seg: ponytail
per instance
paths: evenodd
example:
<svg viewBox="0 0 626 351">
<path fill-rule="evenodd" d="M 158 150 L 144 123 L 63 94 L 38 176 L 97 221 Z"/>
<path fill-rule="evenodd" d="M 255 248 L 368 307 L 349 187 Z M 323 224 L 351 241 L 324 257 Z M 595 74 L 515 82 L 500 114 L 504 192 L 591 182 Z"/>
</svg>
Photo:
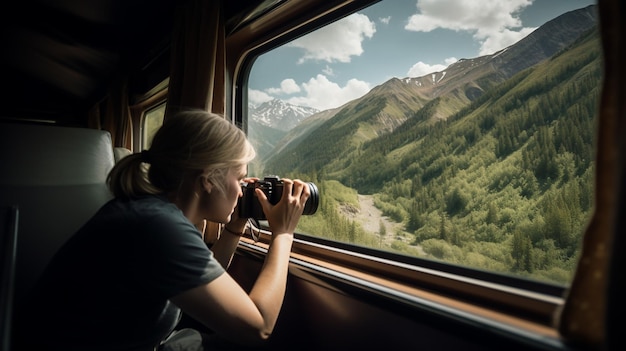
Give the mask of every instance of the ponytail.
<svg viewBox="0 0 626 351">
<path fill-rule="evenodd" d="M 107 182 L 109 189 L 115 197 L 130 198 L 145 194 L 157 194 L 163 192 L 149 182 L 147 175 L 147 169 L 148 165 L 144 163 L 145 157 L 143 153 L 136 153 L 125 157 L 118 161 L 108 175 Z"/>
</svg>

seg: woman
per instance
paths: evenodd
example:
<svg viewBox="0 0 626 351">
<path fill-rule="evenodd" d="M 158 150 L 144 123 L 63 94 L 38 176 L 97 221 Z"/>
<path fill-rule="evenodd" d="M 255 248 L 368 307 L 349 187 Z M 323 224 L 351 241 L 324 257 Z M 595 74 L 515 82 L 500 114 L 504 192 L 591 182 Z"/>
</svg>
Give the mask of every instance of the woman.
<svg viewBox="0 0 626 351">
<path fill-rule="evenodd" d="M 265 263 L 250 293 L 245 292 L 226 270 L 247 221 L 237 216 L 236 205 L 242 194 L 241 183 L 256 181 L 246 177 L 248 163 L 256 154 L 242 131 L 221 117 L 202 111 L 186 111 L 167 120 L 155 135 L 150 150 L 128 156 L 118 162 L 108 176 L 108 184 L 115 198 L 100 209 L 58 252 L 41 279 L 29 304 L 31 309 L 20 328 L 25 349 L 50 350 L 113 350 L 152 349 L 161 342 L 178 322 L 180 309 L 223 338 L 244 345 L 258 345 L 269 337 L 277 320 L 285 292 L 288 263 L 294 231 L 310 193 L 303 181 L 285 179 L 282 200 L 272 206 L 262 191 L 256 192 L 273 234 Z M 195 226 L 206 220 L 225 224 L 219 238 L 209 250 Z"/>
</svg>

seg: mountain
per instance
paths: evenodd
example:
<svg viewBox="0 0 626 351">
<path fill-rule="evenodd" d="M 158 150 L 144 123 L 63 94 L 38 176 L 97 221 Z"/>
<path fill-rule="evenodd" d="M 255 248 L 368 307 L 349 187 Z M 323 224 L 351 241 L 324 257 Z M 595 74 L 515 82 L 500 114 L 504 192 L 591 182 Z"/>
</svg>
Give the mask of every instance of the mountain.
<svg viewBox="0 0 626 351">
<path fill-rule="evenodd" d="M 264 157 L 272 154 L 277 142 L 283 139 L 287 133 L 284 131 L 261 124 L 253 119 L 248 121 L 248 132 L 249 140 L 252 142 L 257 154 L 256 162 L 262 163 Z"/>
<path fill-rule="evenodd" d="M 341 108 L 336 108 L 323 111 L 306 118 L 299 124 L 298 128 L 293 128 L 287 132 L 263 125 L 254 120 L 249 121 L 248 133 L 249 139 L 253 144 L 257 153 L 257 158 L 250 163 L 248 173 L 257 175 L 262 174 L 265 165 L 266 159 L 271 157 L 284 151 L 284 148 L 290 144 L 307 138 L 311 131 L 315 130 L 319 125 L 333 116 Z"/>
<path fill-rule="evenodd" d="M 293 130 L 296 125 L 302 124 L 305 119 L 310 116 L 319 112 L 317 109 L 290 104 L 280 100 L 275 99 L 256 106 L 251 104 L 249 106 L 250 117 L 248 121 L 248 135 L 254 146 L 257 152 L 257 157 L 249 166 L 249 174 L 256 174 L 261 171 L 264 167 L 265 158 L 270 157 L 278 152 L 277 145 L 281 140 L 285 140 L 288 131 Z M 287 140 L 297 140 L 292 137 Z"/>
<path fill-rule="evenodd" d="M 325 118 L 318 118 L 314 115 L 308 118 L 319 122 L 297 127 L 276 145 L 281 146 L 267 157 L 267 168 L 278 174 L 296 170 L 300 172 L 315 172 L 323 169 L 330 174 L 347 172 L 348 167 L 357 163 L 352 162 L 363 146 L 397 131 L 401 132 L 421 124 L 426 127 L 459 114 L 470 106 L 487 98 L 494 89 L 508 82 L 519 82 L 519 74 L 563 52 L 567 52 L 578 39 L 596 27 L 596 6 L 589 7 L 566 13 L 548 22 L 517 43 L 493 54 L 471 59 L 462 59 L 441 71 L 419 77 L 393 78 L 378 86 L 362 97 L 346 104 Z M 406 144 L 409 140 L 393 143 Z"/>
<path fill-rule="evenodd" d="M 551 57 L 567 47 L 583 34 L 596 25 L 597 19 L 597 6 L 591 5 L 584 8 L 568 12 L 546 23 L 521 40 L 512 47 L 500 51 L 493 56 L 493 63 L 508 79 L 516 73 L 548 58 Z"/>
<path fill-rule="evenodd" d="M 278 99 L 274 99 L 256 106 L 250 106 L 250 114 L 253 121 L 261 125 L 284 131 L 288 131 L 296 126 L 305 118 L 320 111 L 313 108 L 290 104 Z"/>
<path fill-rule="evenodd" d="M 597 20 L 595 5 L 577 10 L 568 12 L 546 23 L 515 44 L 493 54 L 471 59 L 461 59 L 447 67 L 444 71 L 431 73 L 421 77 L 408 77 L 400 80 L 407 84 L 415 85 L 414 94 L 429 99 L 447 96 L 458 96 L 460 104 L 465 104 L 481 95 L 484 90 L 500 83 L 521 71 L 551 57 L 572 44 L 575 40 L 595 26 Z M 393 79 L 375 90 L 385 90 Z"/>
<path fill-rule="evenodd" d="M 307 138 L 313 130 L 317 129 L 324 122 L 333 117 L 336 113 L 342 109 L 342 107 L 330 109 L 319 112 L 303 120 L 298 126 L 298 128 L 294 128 L 287 132 L 282 139 L 278 140 L 274 145 L 273 153 L 280 153 L 291 144 L 296 143 Z"/>
<path fill-rule="evenodd" d="M 286 134 L 266 158 L 264 173 L 309 180 L 318 184 L 322 201 L 318 215 L 301 219 L 302 231 L 338 241 L 456 264 L 568 284 L 579 255 L 581 237 L 593 211 L 594 145 L 603 72 L 602 49 L 594 14 L 595 6 L 565 14 L 547 23 L 518 43 L 492 55 L 461 60 L 442 71 L 420 77 L 394 78 L 374 88 L 367 94 L 336 109 L 312 115 Z M 393 243 L 387 244 L 379 240 L 380 233 L 367 232 L 359 221 L 343 215 L 345 209 L 359 208 L 357 194 L 369 195 L 383 216 L 395 225 Z"/>
</svg>

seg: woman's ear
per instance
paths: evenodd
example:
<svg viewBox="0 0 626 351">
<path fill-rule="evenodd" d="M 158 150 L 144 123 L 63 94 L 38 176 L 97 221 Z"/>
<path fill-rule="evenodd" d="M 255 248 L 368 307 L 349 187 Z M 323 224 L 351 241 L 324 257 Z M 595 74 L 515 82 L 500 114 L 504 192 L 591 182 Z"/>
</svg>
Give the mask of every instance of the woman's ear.
<svg viewBox="0 0 626 351">
<path fill-rule="evenodd" d="M 206 176 L 202 176 L 201 179 L 201 183 L 203 188 L 210 194 L 214 186 L 212 182 Z"/>
</svg>

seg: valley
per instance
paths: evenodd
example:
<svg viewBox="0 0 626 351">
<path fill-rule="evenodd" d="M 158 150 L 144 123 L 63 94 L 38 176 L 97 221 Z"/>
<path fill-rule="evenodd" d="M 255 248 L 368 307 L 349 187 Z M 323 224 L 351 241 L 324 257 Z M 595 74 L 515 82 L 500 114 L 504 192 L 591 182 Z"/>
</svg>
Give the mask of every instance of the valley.
<svg viewBox="0 0 626 351">
<path fill-rule="evenodd" d="M 266 143 L 258 165 L 269 173 L 312 181 L 319 185 L 322 200 L 318 215 L 303 220 L 303 233 L 406 255 L 431 258 L 461 265 L 558 282 L 569 281 L 578 255 L 581 235 L 593 206 L 593 152 L 596 110 L 602 75 L 600 47 L 592 8 L 584 8 L 564 15 L 549 22 L 516 44 L 493 55 L 461 60 L 435 75 L 412 78 L 393 78 L 330 113 L 324 111 L 309 116 L 280 139 L 260 134 L 261 128 L 252 132 L 257 144 Z"/>
</svg>

